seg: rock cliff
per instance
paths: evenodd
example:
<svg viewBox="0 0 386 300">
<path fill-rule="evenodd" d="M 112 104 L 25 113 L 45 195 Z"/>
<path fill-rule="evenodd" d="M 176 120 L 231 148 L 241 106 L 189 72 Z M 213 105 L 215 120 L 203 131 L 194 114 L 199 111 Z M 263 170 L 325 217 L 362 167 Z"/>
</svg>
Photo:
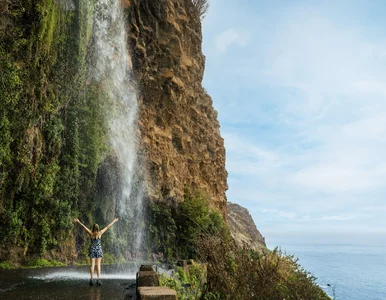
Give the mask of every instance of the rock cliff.
<svg viewBox="0 0 386 300">
<path fill-rule="evenodd" d="M 220 135 L 217 114 L 213 107 L 211 99 L 202 86 L 205 58 L 201 51 L 202 39 L 200 18 L 191 0 L 135 0 L 133 1 L 123 1 L 129 18 L 128 26 L 132 68 L 138 87 L 140 96 L 139 119 L 139 136 L 142 164 L 145 171 L 149 197 L 153 200 L 183 199 L 185 188 L 204 191 L 211 199 L 213 204 L 226 216 L 227 173 L 225 169 L 225 153 L 224 142 Z"/>
<path fill-rule="evenodd" d="M 82 229 L 73 225 L 72 218 L 79 217 L 86 224 L 98 223 L 104 225 L 122 208 L 116 199 L 121 199 L 123 176 L 120 172 L 117 158 L 111 149 L 110 126 L 106 116 L 110 114 L 112 102 L 122 97 L 108 91 L 110 87 L 118 88 L 108 71 L 98 80 L 92 75 L 101 54 L 97 38 L 105 37 L 105 30 L 99 36 L 96 31 L 106 27 L 113 40 L 102 39 L 112 56 L 103 57 L 107 61 L 119 61 L 122 40 L 113 39 L 118 27 L 107 25 L 119 19 L 110 9 L 110 1 L 53 1 L 35 0 L 0 4 L 0 119 L 0 262 L 8 260 L 23 265 L 31 258 L 43 257 L 68 263 L 87 259 L 87 240 Z M 223 140 L 220 135 L 217 114 L 209 97 L 202 86 L 205 58 L 201 50 L 202 38 L 200 16 L 191 0 L 122 0 L 130 59 L 128 63 L 132 70 L 132 78 L 140 96 L 138 113 L 138 148 L 141 171 L 133 180 L 134 190 L 142 192 L 142 182 L 146 181 L 148 199 L 156 201 L 183 200 L 186 188 L 208 194 L 211 205 L 217 207 L 226 218 L 226 204 L 227 174 L 225 168 L 225 152 Z M 105 243 L 105 251 L 128 258 L 126 244 L 130 237 L 114 243 Z M 119 233 L 125 232 L 125 236 L 138 230 L 129 224 L 129 218 L 121 218 Z M 105 240 L 114 239 L 114 229 L 105 236 Z"/>
<path fill-rule="evenodd" d="M 266 249 L 265 239 L 257 229 L 255 224 L 252 218 L 247 209 L 239 205 L 228 202 L 227 204 L 228 212 L 228 222 L 231 232 L 232 236 L 239 245 L 243 246 L 245 245 L 260 252 L 265 252 L 267 248 Z"/>
</svg>

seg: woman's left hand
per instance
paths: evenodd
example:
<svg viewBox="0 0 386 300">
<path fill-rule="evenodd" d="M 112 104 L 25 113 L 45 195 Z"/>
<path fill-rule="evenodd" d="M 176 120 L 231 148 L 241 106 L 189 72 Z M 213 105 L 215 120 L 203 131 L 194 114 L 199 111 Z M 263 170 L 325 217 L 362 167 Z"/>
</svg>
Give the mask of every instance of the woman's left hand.
<svg viewBox="0 0 386 300">
<path fill-rule="evenodd" d="M 77 219 L 78 218 L 74 219 L 74 223 L 78 223 L 80 221 Z"/>
</svg>

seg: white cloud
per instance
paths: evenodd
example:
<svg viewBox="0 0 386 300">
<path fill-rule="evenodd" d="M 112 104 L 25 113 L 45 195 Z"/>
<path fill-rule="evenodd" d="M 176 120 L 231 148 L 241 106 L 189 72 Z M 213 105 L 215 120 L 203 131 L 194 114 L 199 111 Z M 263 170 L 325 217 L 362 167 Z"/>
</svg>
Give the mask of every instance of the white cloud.
<svg viewBox="0 0 386 300">
<path fill-rule="evenodd" d="M 356 218 L 356 216 L 340 215 L 336 215 L 332 216 L 326 216 L 321 218 L 322 220 L 331 221 L 344 221 L 351 220 Z"/>
<path fill-rule="evenodd" d="M 243 158 L 247 157 L 251 157 L 259 161 L 268 161 L 272 164 L 276 162 L 277 158 L 276 154 L 272 152 L 254 144 L 253 141 L 249 141 L 243 140 L 239 137 L 231 134 L 225 133 L 223 136 L 225 140 L 227 150 L 232 152 L 236 152 Z"/>
<path fill-rule="evenodd" d="M 234 28 L 231 28 L 224 31 L 218 35 L 216 36 L 215 41 L 216 48 L 221 52 L 225 52 L 231 45 L 235 44 L 239 46 L 244 47 L 248 44 L 250 38 L 248 32 L 244 30 L 238 30 Z"/>
<path fill-rule="evenodd" d="M 386 159 L 386 71 L 386 37 L 353 20 L 347 21 L 342 14 L 334 14 L 316 4 L 305 7 L 290 5 L 288 9 L 266 19 L 266 27 L 245 24 L 237 15 L 240 24 L 229 24 L 230 28 L 242 27 L 250 29 L 246 39 L 240 38 L 241 32 L 229 30 L 216 35 L 215 43 L 216 52 L 224 52 L 232 45 L 236 44 L 247 47 L 235 55 L 227 51 L 226 64 L 222 63 L 218 74 L 208 74 L 212 78 L 221 78 L 221 86 L 216 86 L 210 93 L 221 108 L 219 114 L 227 152 L 227 167 L 230 177 L 228 197 L 230 201 L 240 201 L 254 212 L 254 219 L 258 213 L 265 215 L 263 222 L 271 218 L 271 224 L 281 216 L 289 222 L 300 220 L 308 222 L 310 230 L 327 225 L 328 221 L 350 221 L 350 229 L 367 228 L 377 229 L 384 221 L 368 217 L 385 211 L 369 208 L 380 207 L 386 193 Z M 217 89 L 227 91 L 240 83 L 239 90 L 244 88 L 249 91 L 230 103 L 225 92 L 216 98 Z M 271 210 L 259 211 L 267 202 L 275 206 Z M 254 113 L 256 121 L 265 118 L 263 123 L 244 122 L 252 120 Z M 207 57 L 207 61 L 218 61 L 218 57 Z M 232 91 L 232 97 L 237 97 L 238 91 Z M 342 224 L 347 222 L 328 222 L 335 224 Z M 265 226 L 272 226 L 268 220 Z M 357 213 L 363 209 L 363 214 Z"/>
<path fill-rule="evenodd" d="M 338 192 L 364 190 L 385 186 L 381 178 L 386 174 L 386 165 L 380 161 L 386 149 L 383 139 L 386 135 L 386 115 L 379 112 L 386 111 L 386 101 L 379 98 L 386 94 L 386 78 L 383 67 L 386 63 L 383 44 L 367 40 L 361 28 L 347 27 L 312 9 L 297 8 L 287 14 L 270 43 L 264 45 L 270 49 L 267 59 L 266 69 L 262 72 L 271 85 L 280 88 L 290 88 L 297 93 L 282 104 L 283 99 L 277 99 L 282 110 L 281 117 L 284 123 L 294 126 L 308 139 L 319 144 L 318 148 L 304 149 L 300 156 L 313 155 L 315 159 L 298 163 L 299 170 L 288 175 L 288 183 L 333 193 Z M 285 153 L 276 154 L 282 165 L 291 164 L 294 158 Z"/>
<path fill-rule="evenodd" d="M 383 179 L 386 174 L 386 165 L 379 169 L 375 166 L 374 169 L 369 170 L 351 167 L 340 164 L 334 165 L 318 165 L 304 168 L 290 176 L 290 180 L 293 184 L 315 190 L 330 193 L 366 191 L 378 187 L 384 187 L 385 183 Z"/>
<path fill-rule="evenodd" d="M 353 89 L 354 89 L 365 94 L 379 95 L 386 96 L 386 83 L 381 81 L 375 80 L 372 81 L 368 80 L 362 80 L 353 83 Z"/>
<path fill-rule="evenodd" d="M 278 217 L 283 218 L 294 219 L 298 217 L 299 217 L 296 213 L 292 212 L 288 212 L 274 209 L 263 209 L 261 212 L 265 214 L 273 214 L 277 216 Z"/>
<path fill-rule="evenodd" d="M 266 58 L 266 68 L 262 73 L 270 84 L 293 89 L 301 96 L 290 99 L 285 112 L 301 118 L 313 118 L 320 113 L 325 117 L 340 104 L 349 105 L 355 109 L 364 104 L 356 94 L 358 90 L 371 98 L 365 100 L 371 104 L 375 95 L 383 96 L 385 92 L 385 81 L 379 78 L 386 79 L 382 66 L 386 63 L 385 57 L 376 59 L 384 52 L 384 43 L 376 44 L 372 41 L 367 40 L 362 32 L 361 28 L 347 28 L 320 14 L 311 10 L 289 14 L 278 34 L 269 42 L 270 53 Z"/>
<path fill-rule="evenodd" d="M 313 221 L 312 222 L 318 221 L 320 222 L 329 221 L 347 221 L 359 218 L 357 215 L 348 214 L 336 215 L 327 215 L 322 217 L 306 215 L 301 215 L 301 214 L 289 211 L 285 211 L 274 209 L 264 209 L 260 211 L 260 212 L 264 214 L 269 214 L 273 215 L 278 218 L 284 218 L 301 223 Z"/>
</svg>

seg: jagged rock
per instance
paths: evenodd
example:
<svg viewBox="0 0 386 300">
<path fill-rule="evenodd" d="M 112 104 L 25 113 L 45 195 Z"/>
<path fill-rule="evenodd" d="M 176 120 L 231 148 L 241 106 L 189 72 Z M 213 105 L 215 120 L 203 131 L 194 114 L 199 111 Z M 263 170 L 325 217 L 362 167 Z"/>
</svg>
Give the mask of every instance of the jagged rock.
<svg viewBox="0 0 386 300">
<path fill-rule="evenodd" d="M 267 250 L 264 237 L 261 234 L 257 229 L 255 224 L 252 218 L 247 209 L 237 204 L 227 202 L 228 216 L 228 222 L 231 232 L 231 234 L 235 241 L 241 246 L 245 245 L 251 248 L 261 252 L 265 252 Z"/>
<path fill-rule="evenodd" d="M 172 198 L 182 201 L 185 187 L 202 190 L 211 198 L 211 205 L 218 207 L 226 218 L 226 205 L 227 175 L 225 168 L 225 153 L 224 142 L 220 135 L 217 113 L 213 107 L 211 99 L 202 86 L 205 58 L 201 51 L 202 39 L 200 18 L 195 11 L 191 0 L 156 0 L 148 1 L 133 0 L 127 9 L 129 17 L 128 26 L 129 47 L 132 51 L 130 60 L 133 67 L 134 78 L 137 82 L 140 93 L 139 106 L 139 148 L 141 162 L 145 169 L 149 198 L 155 200 L 166 200 Z"/>
</svg>

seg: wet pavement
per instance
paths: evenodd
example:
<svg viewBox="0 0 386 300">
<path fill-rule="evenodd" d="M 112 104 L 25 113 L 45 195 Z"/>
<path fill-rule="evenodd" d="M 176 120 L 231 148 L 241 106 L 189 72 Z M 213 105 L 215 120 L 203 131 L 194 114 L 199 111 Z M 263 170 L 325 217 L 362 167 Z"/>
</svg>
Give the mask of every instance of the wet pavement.
<svg viewBox="0 0 386 300">
<path fill-rule="evenodd" d="M 25 300 L 29 299 L 38 300 L 68 299 L 72 300 L 85 299 L 89 300 L 120 299 L 126 300 L 135 299 L 135 274 L 139 267 L 138 264 L 125 264 L 121 265 L 114 265 L 102 266 L 101 278 L 102 282 L 102 286 L 89 286 L 89 266 L 75 267 L 68 267 L 29 269 L 5 270 L 0 270 L 0 299 L 13 300 Z"/>
</svg>

